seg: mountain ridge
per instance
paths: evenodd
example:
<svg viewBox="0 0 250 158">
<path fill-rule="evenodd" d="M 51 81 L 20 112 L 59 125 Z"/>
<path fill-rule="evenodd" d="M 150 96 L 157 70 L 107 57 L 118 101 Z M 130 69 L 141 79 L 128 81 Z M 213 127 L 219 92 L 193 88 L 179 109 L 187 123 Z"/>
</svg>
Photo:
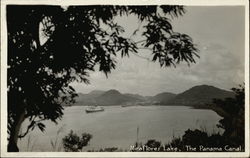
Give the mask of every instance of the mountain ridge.
<svg viewBox="0 0 250 158">
<path fill-rule="evenodd" d="M 211 104 L 214 98 L 221 99 L 223 99 L 229 97 L 233 97 L 234 95 L 234 93 L 233 92 L 221 89 L 214 86 L 208 85 L 199 85 L 197 86 L 191 87 L 191 88 L 179 94 L 174 98 L 172 100 L 167 103 L 170 104 L 180 104 L 185 105 L 206 104 Z"/>
<path fill-rule="evenodd" d="M 169 92 L 165 92 L 159 93 L 153 96 L 143 96 L 138 94 L 124 93 L 124 94 L 115 89 L 111 89 L 107 91 L 94 90 L 86 94 L 78 93 L 79 98 L 76 98 L 76 104 L 81 105 L 121 105 L 125 104 L 138 105 L 186 105 L 190 106 L 195 105 L 200 105 L 211 104 L 214 98 L 223 99 L 229 97 L 234 97 L 234 92 L 225 90 L 214 86 L 208 85 L 198 85 L 190 88 L 186 90 L 181 93 L 177 94 Z"/>
</svg>

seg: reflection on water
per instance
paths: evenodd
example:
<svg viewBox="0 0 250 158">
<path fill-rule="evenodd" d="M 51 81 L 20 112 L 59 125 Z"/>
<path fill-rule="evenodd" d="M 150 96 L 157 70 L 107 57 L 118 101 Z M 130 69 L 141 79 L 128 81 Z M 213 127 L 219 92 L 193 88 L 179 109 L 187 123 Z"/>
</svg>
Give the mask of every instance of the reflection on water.
<svg viewBox="0 0 250 158">
<path fill-rule="evenodd" d="M 105 107 L 105 111 L 93 113 L 85 113 L 86 107 L 82 106 L 65 107 L 63 119 L 56 125 L 48 121 L 46 123 L 46 131 L 43 133 L 36 129 L 24 138 L 18 142 L 21 151 L 54 151 L 50 141 L 57 142 L 57 150 L 63 150 L 60 144 L 61 138 L 68 134 L 71 129 L 80 135 L 82 133 L 89 133 L 93 135 L 93 137 L 90 141 L 89 146 L 84 148 L 85 150 L 92 149 L 98 149 L 108 147 L 118 147 L 124 149 L 128 149 L 136 142 L 137 128 L 139 126 L 139 134 L 138 138 L 140 142 L 144 142 L 150 139 L 155 139 L 165 143 L 171 141 L 173 137 L 178 137 L 183 135 L 185 130 L 190 129 L 203 129 L 210 133 L 221 131 L 215 126 L 221 118 L 214 111 L 203 109 L 194 109 L 184 106 L 133 106 L 129 107 L 113 106 Z M 23 128 L 24 131 L 27 124 L 25 121 Z"/>
</svg>

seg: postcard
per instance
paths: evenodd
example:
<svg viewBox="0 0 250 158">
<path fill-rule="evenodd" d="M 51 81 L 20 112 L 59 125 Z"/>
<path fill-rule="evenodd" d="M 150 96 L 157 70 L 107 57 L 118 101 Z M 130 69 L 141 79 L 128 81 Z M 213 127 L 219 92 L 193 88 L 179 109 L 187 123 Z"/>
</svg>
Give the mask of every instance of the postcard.
<svg viewBox="0 0 250 158">
<path fill-rule="evenodd" d="M 137 0 L 112 0 L 106 1 L 96 0 L 92 1 L 70 0 L 66 1 L 54 0 L 1 0 L 1 157 L 249 157 L 249 2 L 245 0 L 182 0 L 178 1 L 164 0 L 153 1 Z"/>
</svg>

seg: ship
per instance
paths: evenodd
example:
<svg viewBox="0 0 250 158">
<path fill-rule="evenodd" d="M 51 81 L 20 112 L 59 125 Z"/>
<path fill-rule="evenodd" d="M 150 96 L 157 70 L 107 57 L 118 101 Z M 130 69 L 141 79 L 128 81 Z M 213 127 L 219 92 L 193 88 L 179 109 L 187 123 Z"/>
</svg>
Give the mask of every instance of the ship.
<svg viewBox="0 0 250 158">
<path fill-rule="evenodd" d="M 88 113 L 99 112 L 104 111 L 104 108 L 99 106 L 91 106 L 89 107 L 85 110 L 87 114 Z"/>
</svg>

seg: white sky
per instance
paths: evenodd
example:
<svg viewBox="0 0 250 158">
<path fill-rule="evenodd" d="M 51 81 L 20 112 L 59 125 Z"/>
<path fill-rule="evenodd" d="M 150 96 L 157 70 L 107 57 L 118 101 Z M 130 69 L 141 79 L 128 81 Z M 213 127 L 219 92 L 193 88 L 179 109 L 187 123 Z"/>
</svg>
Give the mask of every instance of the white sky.
<svg viewBox="0 0 250 158">
<path fill-rule="evenodd" d="M 98 71 L 90 73 L 90 80 L 91 84 L 87 85 L 83 83 L 72 83 L 77 92 L 87 93 L 93 90 L 103 90 L 116 89 L 123 93 L 137 93 L 143 95 L 154 95 L 161 92 L 168 92 L 179 93 L 196 85 L 206 84 L 216 86 L 225 89 L 229 89 L 239 84 L 242 84 L 244 80 L 244 24 L 244 7 L 213 7 L 204 7 L 196 6 L 194 7 L 186 7 L 187 13 L 180 17 L 172 20 L 173 29 L 178 32 L 190 35 L 200 50 L 200 59 L 197 59 L 197 64 L 192 64 L 189 68 L 186 63 L 177 65 L 177 68 L 172 67 L 164 68 L 160 68 L 159 63 L 154 63 L 131 54 L 129 58 L 117 59 L 117 68 L 106 78 L 104 74 Z M 117 21 L 127 30 L 126 35 L 128 36 L 139 26 L 138 21 L 135 17 L 129 16 L 131 17 L 118 18 Z M 145 50 L 140 50 L 139 55 L 152 58 L 149 51 Z M 137 37 L 136 41 L 140 39 Z"/>
</svg>

